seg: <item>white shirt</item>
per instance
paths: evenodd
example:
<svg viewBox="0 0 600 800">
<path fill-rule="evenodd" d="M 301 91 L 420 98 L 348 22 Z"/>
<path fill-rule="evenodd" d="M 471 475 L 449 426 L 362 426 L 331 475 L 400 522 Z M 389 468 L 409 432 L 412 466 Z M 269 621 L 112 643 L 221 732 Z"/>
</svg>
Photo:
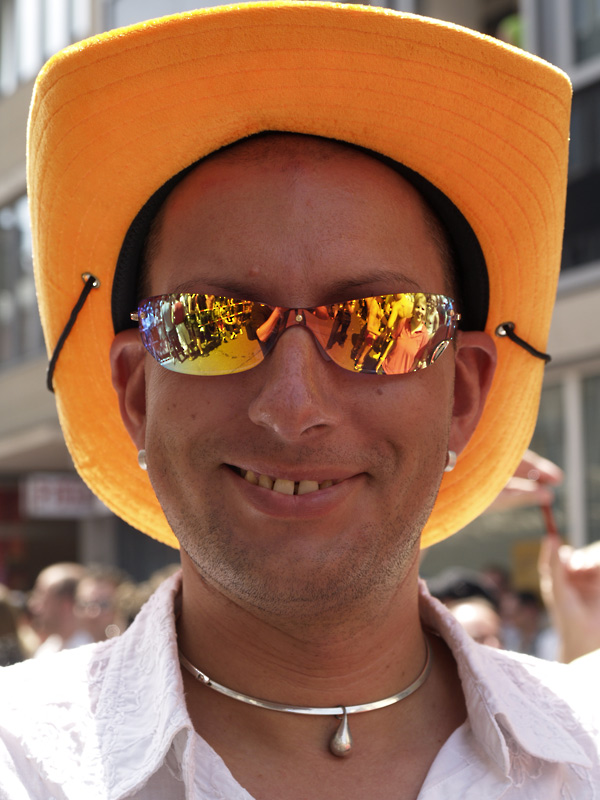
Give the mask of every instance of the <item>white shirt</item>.
<svg viewBox="0 0 600 800">
<path fill-rule="evenodd" d="M 0 799 L 5 800 L 119 800 L 126 797 L 141 800 L 253 800 L 212 748 L 194 732 L 186 708 L 178 659 L 173 608 L 182 578 L 177 574 L 164 583 L 147 603 L 127 632 L 109 641 L 63 652 L 48 659 L 30 661 L 0 670 Z M 457 661 L 468 710 L 468 720 L 453 733 L 437 755 L 419 795 L 419 800 L 495 800 L 589 800 L 600 797 L 599 734 L 592 721 L 600 704 L 596 681 L 587 679 L 585 670 L 494 650 L 473 642 L 450 614 L 421 587 L 421 614 L 424 624 L 438 632 L 449 645 Z"/>
<path fill-rule="evenodd" d="M 70 637 L 65 640 L 58 634 L 52 634 L 38 647 L 34 654 L 34 658 L 45 657 L 49 655 L 53 655 L 62 650 L 71 649 L 91 643 L 94 641 L 91 635 L 87 631 L 81 630 L 76 630 Z"/>
</svg>

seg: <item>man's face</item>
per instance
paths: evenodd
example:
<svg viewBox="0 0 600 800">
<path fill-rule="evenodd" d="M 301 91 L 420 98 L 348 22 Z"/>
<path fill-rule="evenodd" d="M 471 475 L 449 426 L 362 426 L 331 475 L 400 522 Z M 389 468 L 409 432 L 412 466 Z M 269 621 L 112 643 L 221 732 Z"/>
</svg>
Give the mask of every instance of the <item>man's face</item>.
<svg viewBox="0 0 600 800">
<path fill-rule="evenodd" d="M 419 535 L 433 505 L 445 464 L 453 403 L 454 353 L 451 347 L 433 367 L 403 376 L 362 375 L 346 371 L 324 358 L 310 332 L 297 326 L 289 328 L 263 363 L 249 371 L 230 376 L 202 377 L 175 374 L 144 355 L 145 410 L 134 440 L 147 451 L 149 478 L 182 548 L 208 583 L 239 603 L 276 614 L 306 618 L 350 608 L 353 601 L 382 592 L 389 593 L 415 566 Z M 201 165 L 171 195 L 162 221 L 160 239 L 150 265 L 148 295 L 188 291 L 250 299 L 288 307 L 313 307 L 351 298 L 403 292 L 449 293 L 444 269 L 425 222 L 420 197 L 400 176 L 375 160 L 334 144 L 284 137 L 244 144 Z M 286 481 L 334 484 L 303 496 L 288 496 L 245 480 L 244 470 Z"/>
</svg>

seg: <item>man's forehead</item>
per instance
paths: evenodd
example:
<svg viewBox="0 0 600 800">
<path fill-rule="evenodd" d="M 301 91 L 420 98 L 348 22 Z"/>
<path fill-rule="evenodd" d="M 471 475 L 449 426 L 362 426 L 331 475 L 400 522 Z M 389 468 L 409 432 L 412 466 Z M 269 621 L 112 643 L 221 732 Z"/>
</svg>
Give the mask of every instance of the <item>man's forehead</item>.
<svg viewBox="0 0 600 800">
<path fill-rule="evenodd" d="M 363 158 L 377 163 L 375 156 L 350 143 L 307 134 L 288 132 L 265 132 L 236 141 L 207 156 L 198 163 L 199 168 L 215 162 L 226 161 L 249 164 L 261 164 L 276 159 L 287 160 L 291 166 L 301 166 L 311 162 L 321 162 L 337 158 Z"/>
<path fill-rule="evenodd" d="M 145 285 L 147 294 L 199 290 L 186 278 L 169 285 L 156 285 L 155 278 L 164 262 L 194 260 L 201 264 L 206 283 L 220 288 L 218 293 L 270 301 L 266 296 L 248 294 L 248 279 L 253 277 L 251 265 L 241 285 L 236 284 L 241 272 L 235 269 L 238 253 L 243 265 L 246 254 L 269 261 L 274 251 L 284 265 L 295 240 L 304 238 L 307 269 L 316 259 L 324 293 L 314 304 L 324 302 L 328 289 L 334 298 L 360 296 L 364 285 L 379 284 L 375 293 L 423 290 L 451 292 L 452 280 L 443 280 L 443 286 L 424 286 L 403 267 L 414 259 L 415 242 L 423 242 L 427 253 L 422 268 L 423 279 L 431 281 L 434 273 L 439 275 L 441 228 L 418 191 L 398 173 L 380 161 L 350 145 L 302 135 L 278 134 L 245 140 L 202 161 L 173 191 L 154 221 L 147 250 Z M 336 249 L 343 265 L 327 262 L 327 246 L 320 252 L 316 241 L 344 240 Z M 382 252 L 387 249 L 387 260 L 367 257 L 378 250 L 380 244 Z M 441 259 L 443 272 L 448 267 L 444 251 Z M 239 247 L 229 256 L 232 240 Z M 255 238 L 255 228 L 263 234 Z M 261 278 L 255 271 L 258 287 Z"/>
<path fill-rule="evenodd" d="M 370 153 L 348 143 L 308 135 L 288 133 L 267 133 L 241 140 L 206 157 L 176 186 L 167 199 L 164 207 L 169 208 L 199 180 L 210 186 L 213 179 L 226 189 L 228 179 L 233 185 L 242 173 L 248 175 L 254 171 L 257 175 L 266 171 L 278 173 L 288 178 L 291 183 L 300 176 L 319 172 L 336 162 L 349 170 L 355 165 L 372 174 L 381 176 L 388 181 L 402 185 L 405 191 L 410 193 L 419 207 L 425 206 L 425 202 L 417 190 L 396 171 Z M 356 187 L 358 194 L 361 187 Z M 329 180 L 333 182 L 331 174 Z"/>
<path fill-rule="evenodd" d="M 255 164 L 259 172 L 264 165 L 278 166 L 292 182 L 296 175 L 332 161 L 339 164 L 364 163 L 371 170 L 379 170 L 398 185 L 405 181 L 416 190 L 417 202 L 421 203 L 429 233 L 441 256 L 447 276 L 443 291 L 455 299 L 462 314 L 461 328 L 483 330 L 488 306 L 488 285 L 485 264 L 480 246 L 469 224 L 449 198 L 421 175 L 382 154 L 351 143 L 300 133 L 266 131 L 235 142 L 201 159 L 171 178 L 152 195 L 134 219 L 125 238 L 118 261 L 113 283 L 112 300 L 113 323 L 115 332 L 131 326 L 130 313 L 144 297 L 151 296 L 148 265 L 155 253 L 163 217 L 181 185 L 191 176 L 203 175 L 208 185 L 211 179 L 224 182 L 226 173 L 231 183 L 235 183 L 234 164 L 243 169 Z M 222 165 L 214 171 L 211 164 Z M 395 291 L 392 287 L 386 286 L 385 291 Z"/>
</svg>

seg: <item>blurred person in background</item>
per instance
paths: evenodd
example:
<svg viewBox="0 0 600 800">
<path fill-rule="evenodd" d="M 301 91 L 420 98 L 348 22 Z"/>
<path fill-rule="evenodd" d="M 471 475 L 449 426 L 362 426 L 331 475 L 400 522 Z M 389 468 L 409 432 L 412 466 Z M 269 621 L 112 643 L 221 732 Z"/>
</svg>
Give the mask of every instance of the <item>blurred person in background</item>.
<svg viewBox="0 0 600 800">
<path fill-rule="evenodd" d="M 129 627 L 144 605 L 163 582 L 176 573 L 180 567 L 176 562 L 156 570 L 146 581 L 138 583 L 128 580 L 121 584 L 116 593 L 116 602 L 119 613 L 124 622 L 125 628 Z"/>
<path fill-rule="evenodd" d="M 75 594 L 75 614 L 82 629 L 88 633 L 92 641 L 98 642 L 117 635 L 123 632 L 127 626 L 125 619 L 120 611 L 117 600 L 119 587 L 128 580 L 127 576 L 119 569 L 109 566 L 96 566 L 89 568 L 87 573 L 78 583 Z"/>
<path fill-rule="evenodd" d="M 18 634 L 17 619 L 16 611 L 11 601 L 10 592 L 6 587 L 0 584 L 0 666 L 9 666 L 24 660 L 25 656 Z"/>
<path fill-rule="evenodd" d="M 579 549 L 564 544 L 557 538 L 547 537 L 542 546 L 539 562 L 540 584 L 543 599 L 559 636 L 560 643 L 557 656 L 560 661 L 569 663 L 590 653 L 600 651 L 600 541 Z"/>
<path fill-rule="evenodd" d="M 553 627 L 540 626 L 541 606 L 537 596 L 526 593 L 517 594 L 511 589 L 507 573 L 500 568 L 490 566 L 483 573 L 498 585 L 502 594 L 510 605 L 510 617 L 507 625 L 503 614 L 506 644 L 509 648 L 568 663 L 600 650 L 600 541 L 577 549 L 564 543 L 553 526 L 550 514 L 550 527 L 541 544 L 538 566 L 541 596 Z M 553 500 L 552 488 L 560 484 L 564 477 L 561 469 L 555 464 L 531 451 L 527 451 L 515 474 L 490 508 L 494 510 L 503 510 L 533 503 L 542 507 L 551 508 Z"/>
<path fill-rule="evenodd" d="M 498 612 L 498 598 L 495 586 L 481 573 L 474 570 L 458 566 L 451 566 L 434 577 L 427 580 L 428 589 L 432 595 L 446 605 L 453 602 L 475 598 L 484 599 Z"/>
<path fill-rule="evenodd" d="M 445 570 L 437 576 L 427 581 L 430 593 L 444 604 L 472 639 L 480 643 L 497 648 L 503 648 L 502 622 L 499 611 L 498 594 L 495 586 L 484 574 L 460 567 L 452 567 Z"/>
<path fill-rule="evenodd" d="M 21 650 L 25 658 L 32 658 L 41 643 L 40 637 L 33 625 L 33 616 L 29 607 L 29 593 L 18 590 L 8 590 L 8 594 L 9 602 L 14 612 L 17 628 L 17 633 Z"/>
<path fill-rule="evenodd" d="M 490 564 L 481 570 L 482 577 L 492 585 L 497 601 L 498 606 L 497 610 L 501 620 L 502 630 L 502 640 L 505 641 L 507 634 L 509 638 L 514 635 L 514 617 L 518 604 L 518 600 L 517 595 L 512 585 L 511 577 L 509 571 L 505 568 L 497 564 Z"/>
<path fill-rule="evenodd" d="M 35 658 L 67 649 L 71 649 L 93 641 L 92 636 L 82 628 L 81 622 L 75 612 L 75 596 L 78 584 L 87 573 L 86 567 L 76 563 L 64 562 L 51 565 L 40 572 L 36 580 L 29 602 L 34 624 L 43 642 L 35 653 Z"/>
<path fill-rule="evenodd" d="M 516 592 L 516 603 L 512 617 L 512 624 L 506 628 L 504 633 L 505 645 L 507 649 L 549 660 L 557 660 L 559 646 L 558 635 L 550 624 L 542 601 L 534 592 L 528 591 Z"/>
<path fill-rule="evenodd" d="M 471 597 L 461 600 L 453 601 L 447 604 L 449 610 L 474 641 L 496 648 L 503 649 L 501 618 L 490 602 L 481 597 Z"/>
</svg>

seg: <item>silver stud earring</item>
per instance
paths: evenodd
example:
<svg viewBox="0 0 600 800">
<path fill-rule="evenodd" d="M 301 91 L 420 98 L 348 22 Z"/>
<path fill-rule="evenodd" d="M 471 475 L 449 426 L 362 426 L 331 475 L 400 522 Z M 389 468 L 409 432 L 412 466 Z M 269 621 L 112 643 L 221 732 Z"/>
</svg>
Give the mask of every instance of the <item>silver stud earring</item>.
<svg viewBox="0 0 600 800">
<path fill-rule="evenodd" d="M 140 469 L 147 471 L 147 465 L 146 450 L 142 449 L 138 451 L 137 459 Z"/>
<path fill-rule="evenodd" d="M 447 472 L 451 472 L 455 468 L 457 460 L 457 454 L 454 450 L 449 450 L 447 456 L 447 462 L 444 471 Z"/>
</svg>

